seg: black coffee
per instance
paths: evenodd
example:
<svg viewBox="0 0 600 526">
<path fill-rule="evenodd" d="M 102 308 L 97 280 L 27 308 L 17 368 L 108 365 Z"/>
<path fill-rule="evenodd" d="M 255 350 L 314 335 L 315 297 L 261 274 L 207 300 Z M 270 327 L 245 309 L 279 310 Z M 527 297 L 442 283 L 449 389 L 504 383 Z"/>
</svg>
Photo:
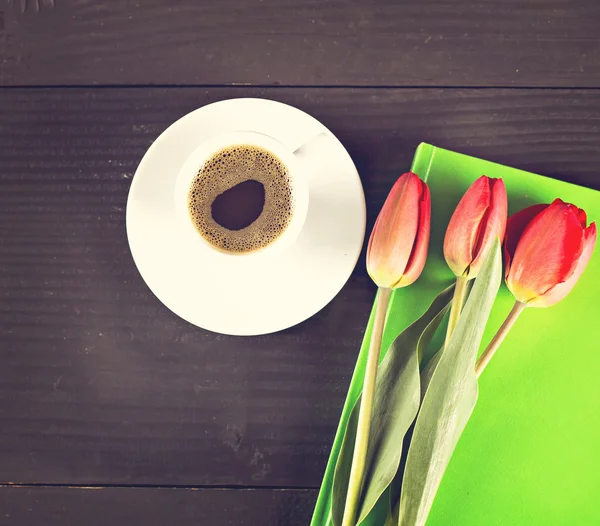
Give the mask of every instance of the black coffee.
<svg viewBox="0 0 600 526">
<path fill-rule="evenodd" d="M 249 226 L 259 218 L 264 208 L 265 198 L 265 192 L 264 185 L 260 182 L 256 180 L 247 180 L 222 193 L 216 197 L 211 206 L 211 215 L 215 222 L 225 228 L 231 230 L 240 230 Z"/>
<path fill-rule="evenodd" d="M 280 236 L 288 226 L 292 216 L 294 204 L 291 183 L 288 169 L 274 154 L 262 148 L 250 145 L 236 145 L 219 151 L 206 161 L 192 182 L 188 196 L 188 207 L 190 215 L 199 233 L 214 246 L 224 251 L 238 253 L 252 252 L 268 245 Z"/>
</svg>

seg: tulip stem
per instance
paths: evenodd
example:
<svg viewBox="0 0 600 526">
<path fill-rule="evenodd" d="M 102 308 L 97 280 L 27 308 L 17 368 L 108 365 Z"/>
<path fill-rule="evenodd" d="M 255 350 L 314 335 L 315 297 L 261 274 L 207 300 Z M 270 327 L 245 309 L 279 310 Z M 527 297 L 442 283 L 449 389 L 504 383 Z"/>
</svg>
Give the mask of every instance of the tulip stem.
<svg viewBox="0 0 600 526">
<path fill-rule="evenodd" d="M 476 362 L 475 369 L 475 375 L 479 378 L 485 368 L 517 319 L 526 306 L 526 304 L 518 301 L 516 301 L 507 317 L 487 347 Z"/>
<path fill-rule="evenodd" d="M 447 346 L 458 322 L 466 297 L 468 281 L 470 281 L 465 277 L 461 276 L 457 276 L 456 280 L 456 284 L 452 301 L 447 330 L 445 342 L 445 346 Z"/>
<path fill-rule="evenodd" d="M 368 352 L 357 426 L 356 435 L 347 495 L 343 515 L 342 526 L 355 526 L 360 494 L 362 489 L 366 460 L 377 372 L 386 313 L 392 289 L 384 288 L 379 288 L 371 337 Z"/>
</svg>

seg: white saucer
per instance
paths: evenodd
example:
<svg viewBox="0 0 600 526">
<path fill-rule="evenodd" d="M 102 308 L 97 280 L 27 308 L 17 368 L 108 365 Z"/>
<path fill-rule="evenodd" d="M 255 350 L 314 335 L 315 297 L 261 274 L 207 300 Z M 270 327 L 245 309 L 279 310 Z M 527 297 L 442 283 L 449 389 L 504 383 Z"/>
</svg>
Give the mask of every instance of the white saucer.
<svg viewBox="0 0 600 526">
<path fill-rule="evenodd" d="M 345 284 L 355 266 L 363 244 L 366 218 L 364 194 L 356 168 L 344 147 L 320 122 L 298 109 L 278 102 L 261 99 L 232 99 L 211 104 L 192 112 L 177 121 L 161 134 L 145 154 L 133 178 L 128 198 L 126 218 L 128 240 L 135 263 L 143 279 L 159 300 L 180 317 L 197 326 L 219 333 L 234 335 L 257 335 L 275 332 L 295 325 L 309 318 L 330 302 Z M 326 133 L 328 137 L 310 150 L 309 207 L 304 227 L 293 245 L 282 252 L 253 264 L 240 265 L 233 256 L 230 263 L 217 265 L 194 257 L 189 245 L 182 241 L 177 227 L 174 194 L 175 180 L 183 163 L 200 143 L 217 134 L 234 130 L 253 130 L 272 136 L 293 150 L 319 134 Z"/>
</svg>

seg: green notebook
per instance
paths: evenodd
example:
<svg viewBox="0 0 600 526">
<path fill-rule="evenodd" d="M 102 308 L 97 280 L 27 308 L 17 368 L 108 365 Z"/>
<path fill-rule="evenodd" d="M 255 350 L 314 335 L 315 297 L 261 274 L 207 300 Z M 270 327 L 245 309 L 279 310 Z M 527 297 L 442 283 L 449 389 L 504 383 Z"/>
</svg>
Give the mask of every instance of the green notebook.
<svg viewBox="0 0 600 526">
<path fill-rule="evenodd" d="M 521 316 L 481 378 L 478 403 L 456 449 L 438 492 L 427 526 L 550 526 L 583 526 L 600 524 L 600 342 L 600 248 L 597 248 L 585 272 L 572 292 L 561 302 L 549 308 L 527 309 Z M 421 143 L 414 157 L 412 170 L 429 184 L 432 201 L 432 227 L 429 257 L 423 274 L 415 284 L 393 293 L 382 349 L 386 350 L 397 334 L 423 313 L 435 296 L 455 279 L 443 259 L 442 246 L 446 226 L 458 201 L 473 181 L 483 174 L 504 179 L 509 197 L 509 215 L 535 203 L 549 203 L 557 196 L 586 210 L 590 221 L 600 219 L 600 192 L 445 150 Z M 372 318 L 365 335 L 319 495 L 311 526 L 330 525 L 330 493 L 333 473 L 348 416 L 361 390 Z M 482 344 L 483 350 L 511 308 L 513 299 L 504 284 L 494 305 Z M 382 501 L 361 525 L 382 526 L 386 514 Z"/>
</svg>

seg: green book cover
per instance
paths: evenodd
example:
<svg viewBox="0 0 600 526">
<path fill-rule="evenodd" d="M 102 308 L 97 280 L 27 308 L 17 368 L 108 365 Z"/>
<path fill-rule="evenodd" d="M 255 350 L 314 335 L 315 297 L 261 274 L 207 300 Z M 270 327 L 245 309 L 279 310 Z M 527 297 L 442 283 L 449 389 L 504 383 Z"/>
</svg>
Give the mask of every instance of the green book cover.
<svg viewBox="0 0 600 526">
<path fill-rule="evenodd" d="M 519 319 L 481 378 L 477 405 L 455 451 L 438 492 L 427 526 L 585 525 L 600 524 L 600 508 L 597 504 L 600 485 L 600 320 L 597 302 L 600 289 L 600 256 L 598 248 L 579 282 L 565 299 L 552 307 L 527 309 Z M 535 203 L 549 203 L 558 197 L 587 211 L 589 222 L 600 219 L 600 192 L 439 148 L 421 143 L 415 154 L 412 170 L 427 182 L 431 191 L 432 225 L 429 255 L 424 272 L 415 285 L 393 292 L 382 345 L 382 357 L 395 336 L 422 314 L 436 295 L 455 280 L 445 262 L 442 249 L 446 226 L 457 203 L 473 181 L 482 175 L 503 178 L 507 188 L 510 215 Z M 311 526 L 328 526 L 330 522 L 330 495 L 334 469 L 347 420 L 361 390 L 372 320 L 371 316 L 345 403 L 312 520 Z M 482 343 L 482 351 L 506 316 L 514 301 L 504 284 L 497 298 Z M 363 522 L 362 526 L 382 526 L 387 508 L 383 500 Z"/>
</svg>

